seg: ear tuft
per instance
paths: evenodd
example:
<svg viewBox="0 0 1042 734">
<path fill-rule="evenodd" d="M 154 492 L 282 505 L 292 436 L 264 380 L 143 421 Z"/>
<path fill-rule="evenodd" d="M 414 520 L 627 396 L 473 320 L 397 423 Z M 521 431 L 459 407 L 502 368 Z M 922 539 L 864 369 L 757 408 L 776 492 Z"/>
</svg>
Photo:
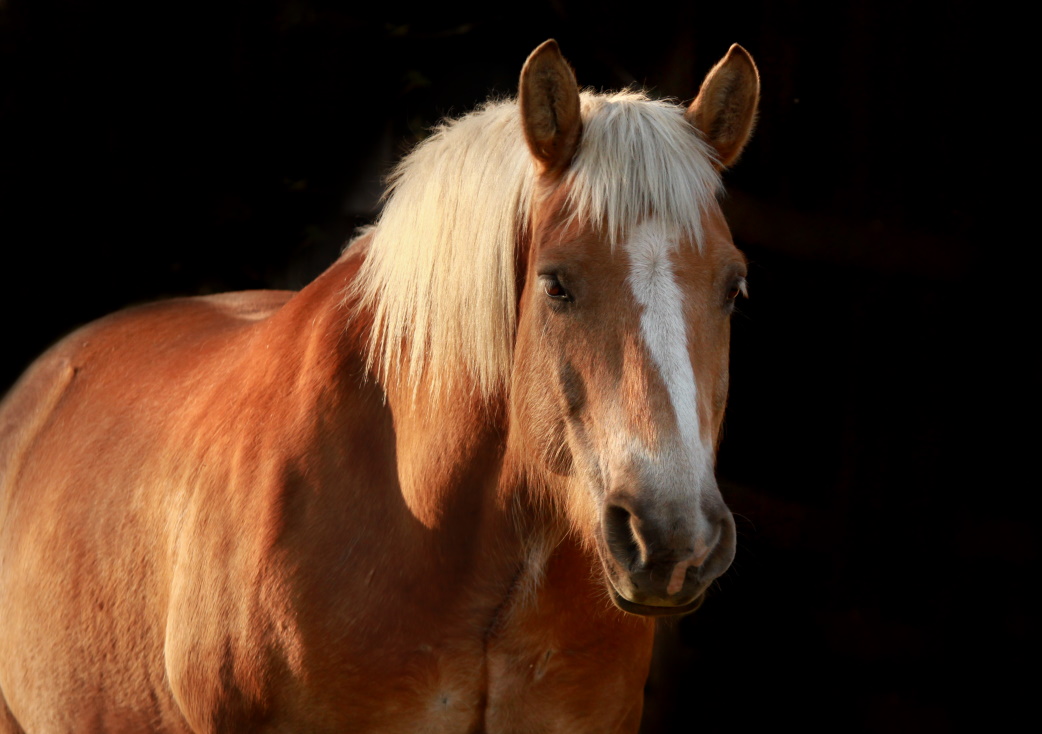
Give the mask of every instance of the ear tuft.
<svg viewBox="0 0 1042 734">
<path fill-rule="evenodd" d="M 695 100 L 691 104 L 685 114 L 686 119 L 701 132 L 717 152 L 720 168 L 728 167 L 739 157 L 751 134 L 754 127 L 760 92 L 760 86 L 758 70 L 750 54 L 738 44 L 733 44 L 726 55 L 708 73 Z"/>
<path fill-rule="evenodd" d="M 557 42 L 551 39 L 543 43 L 531 53 L 522 70 L 519 87 L 519 102 L 524 133 L 530 150 L 546 172 L 558 172 L 567 168 L 577 150 L 582 128 L 578 87 L 573 70 L 561 54 Z"/>
</svg>

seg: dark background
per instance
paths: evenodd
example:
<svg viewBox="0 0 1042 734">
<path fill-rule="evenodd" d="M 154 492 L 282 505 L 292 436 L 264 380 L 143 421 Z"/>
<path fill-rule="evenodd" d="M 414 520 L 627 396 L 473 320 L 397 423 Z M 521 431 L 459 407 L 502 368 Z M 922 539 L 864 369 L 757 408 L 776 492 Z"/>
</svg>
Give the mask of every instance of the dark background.
<svg viewBox="0 0 1042 734">
<path fill-rule="evenodd" d="M 1013 226 L 1020 192 L 1032 192 L 1027 142 L 1037 121 L 1027 113 L 1026 54 L 1013 38 L 1028 22 L 993 2 L 648 2 L 612 8 L 598 2 L 487 3 L 483 10 L 305 0 L 183 4 L 0 0 L 0 392 L 47 346 L 79 324 L 131 303 L 168 296 L 260 287 L 301 287 L 333 260 L 356 226 L 371 220 L 385 168 L 442 115 L 462 113 L 492 93 L 512 94 L 525 55 L 547 37 L 556 37 L 584 85 L 609 89 L 635 83 L 686 101 L 731 42 L 741 42 L 758 61 L 764 86 L 759 127 L 741 162 L 727 175 L 729 215 L 736 241 L 751 259 L 750 296 L 734 319 L 732 397 L 719 464 L 721 483 L 739 521 L 739 556 L 701 611 L 665 629 L 660 664 L 649 684 L 646 733 L 772 730 L 855 732 L 1006 730 L 1037 694 L 1038 479 L 1025 472 L 1037 440 L 1038 323 L 1030 302 L 1037 235 Z"/>
</svg>

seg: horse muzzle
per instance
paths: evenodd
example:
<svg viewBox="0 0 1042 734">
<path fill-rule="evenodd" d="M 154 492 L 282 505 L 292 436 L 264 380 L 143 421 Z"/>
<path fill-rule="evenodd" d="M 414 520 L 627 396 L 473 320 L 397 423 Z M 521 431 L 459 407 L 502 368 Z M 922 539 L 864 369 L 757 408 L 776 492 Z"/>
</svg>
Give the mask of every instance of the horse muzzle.
<svg viewBox="0 0 1042 734">
<path fill-rule="evenodd" d="M 619 494 L 606 498 L 602 518 L 601 556 L 613 602 L 625 612 L 650 616 L 686 614 L 696 609 L 701 603 L 704 592 L 714 580 L 725 572 L 733 560 L 736 548 L 735 520 L 713 487 L 716 495 L 687 507 L 681 505 L 645 506 L 626 495 Z"/>
</svg>

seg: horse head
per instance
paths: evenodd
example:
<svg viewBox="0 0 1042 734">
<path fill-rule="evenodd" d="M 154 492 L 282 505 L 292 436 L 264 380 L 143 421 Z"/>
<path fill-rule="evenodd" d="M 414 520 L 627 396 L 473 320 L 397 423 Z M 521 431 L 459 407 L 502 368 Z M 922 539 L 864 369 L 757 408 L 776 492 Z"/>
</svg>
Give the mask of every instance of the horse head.
<svg viewBox="0 0 1042 734">
<path fill-rule="evenodd" d="M 524 279 L 518 295 L 517 327 L 510 387 L 512 442 L 527 458 L 529 475 L 542 485 L 602 567 L 611 599 L 624 611 L 645 615 L 679 614 L 697 608 L 707 587 L 730 566 L 736 551 L 735 523 L 716 483 L 714 465 L 728 389 L 729 320 L 738 297 L 745 294 L 746 261 L 734 244 L 717 202 L 721 170 L 737 158 L 752 130 L 759 93 L 758 72 L 749 54 L 736 44 L 709 73 L 697 97 L 687 109 L 630 92 L 607 96 L 579 92 L 573 72 L 552 40 L 533 51 L 520 76 L 521 127 L 537 172 L 529 219 L 519 254 Z"/>
</svg>

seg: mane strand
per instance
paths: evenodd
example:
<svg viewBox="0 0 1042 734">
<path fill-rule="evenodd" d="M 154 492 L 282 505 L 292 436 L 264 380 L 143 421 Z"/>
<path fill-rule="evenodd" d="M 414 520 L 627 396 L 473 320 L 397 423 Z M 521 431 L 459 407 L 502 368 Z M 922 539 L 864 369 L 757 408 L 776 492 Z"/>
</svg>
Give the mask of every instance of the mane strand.
<svg viewBox="0 0 1042 734">
<path fill-rule="evenodd" d="M 406 380 L 415 392 L 423 380 L 432 394 L 442 394 L 466 376 L 483 398 L 492 398 L 507 387 L 512 363 L 517 301 L 515 263 L 517 243 L 528 227 L 537 185 L 537 170 L 524 141 L 518 107 L 513 99 L 487 104 L 458 119 L 443 122 L 391 171 L 383 209 L 374 227 L 368 254 L 353 288 L 363 309 L 371 309 L 374 317 L 368 360 L 381 380 Z M 571 217 L 600 226 L 612 247 L 652 212 L 667 226 L 702 246 L 702 216 L 721 185 L 710 148 L 683 117 L 683 109 L 672 102 L 651 100 L 643 93 L 630 91 L 607 95 L 582 92 L 583 137 L 562 185 L 568 185 Z"/>
</svg>

